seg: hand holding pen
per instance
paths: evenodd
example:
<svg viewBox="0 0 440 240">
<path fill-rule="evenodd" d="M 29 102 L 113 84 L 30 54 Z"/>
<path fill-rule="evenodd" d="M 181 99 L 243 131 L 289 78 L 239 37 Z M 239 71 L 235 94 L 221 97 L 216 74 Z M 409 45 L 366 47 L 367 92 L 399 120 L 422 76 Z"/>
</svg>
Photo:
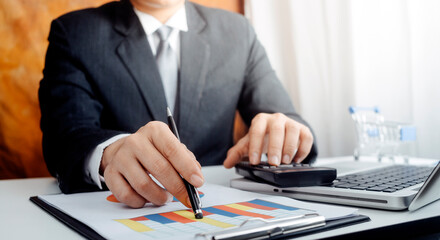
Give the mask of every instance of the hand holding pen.
<svg viewBox="0 0 440 240">
<path fill-rule="evenodd" d="M 134 133 L 124 136 L 107 147 L 104 150 L 100 168 L 100 172 L 104 177 L 107 186 L 119 201 L 133 208 L 139 208 L 144 206 L 148 202 L 158 205 L 162 205 L 172 201 L 174 196 L 187 207 L 191 208 L 191 204 L 186 187 L 182 181 L 182 176 L 195 187 L 200 187 L 204 184 L 204 179 L 201 167 L 194 155 L 181 143 L 172 132 L 166 123 L 159 121 L 150 121 Z M 151 175 L 161 184 L 157 184 L 150 176 Z"/>
<path fill-rule="evenodd" d="M 197 191 L 194 186 L 189 183 L 182 177 L 182 179 L 187 190 L 190 202 L 191 202 L 191 206 L 195 215 L 196 219 L 201 219 L 203 218 L 203 214 L 201 208 L 201 203 L 199 195 Z M 167 108 L 167 116 L 168 124 L 171 130 L 175 135 L 180 142 L 180 137 L 177 130 L 177 127 L 174 120 L 170 110 L 171 109 Z"/>
</svg>

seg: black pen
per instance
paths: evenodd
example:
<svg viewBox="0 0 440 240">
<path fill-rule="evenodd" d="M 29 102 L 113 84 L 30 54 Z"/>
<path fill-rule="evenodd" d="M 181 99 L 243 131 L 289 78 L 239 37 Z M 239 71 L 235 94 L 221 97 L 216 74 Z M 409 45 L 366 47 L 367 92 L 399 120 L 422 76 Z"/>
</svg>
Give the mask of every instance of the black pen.
<svg viewBox="0 0 440 240">
<path fill-rule="evenodd" d="M 201 203 L 199 195 L 195 187 L 192 185 L 182 177 L 182 179 L 186 188 L 190 201 L 192 209 L 195 215 L 196 220 L 197 219 L 201 219 L 203 218 L 203 214 L 201 208 Z M 169 108 L 167 106 L 167 115 L 168 125 L 172 131 L 179 141 L 180 141 L 180 139 L 174 119 L 171 112 Z"/>
</svg>

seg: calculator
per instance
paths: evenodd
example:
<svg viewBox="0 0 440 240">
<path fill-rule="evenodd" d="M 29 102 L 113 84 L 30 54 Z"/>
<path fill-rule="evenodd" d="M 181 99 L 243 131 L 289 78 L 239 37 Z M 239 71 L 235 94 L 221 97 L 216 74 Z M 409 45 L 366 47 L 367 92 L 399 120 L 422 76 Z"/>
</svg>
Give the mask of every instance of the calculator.
<svg viewBox="0 0 440 240">
<path fill-rule="evenodd" d="M 301 187 L 323 185 L 330 185 L 336 179 L 337 173 L 336 169 L 325 167 L 315 167 L 308 164 L 298 164 L 294 163 L 290 164 L 283 164 L 276 166 L 269 165 L 267 162 L 263 162 L 257 165 L 253 165 L 246 161 L 238 163 L 235 167 L 236 173 L 254 181 L 266 183 L 279 187 Z"/>
</svg>

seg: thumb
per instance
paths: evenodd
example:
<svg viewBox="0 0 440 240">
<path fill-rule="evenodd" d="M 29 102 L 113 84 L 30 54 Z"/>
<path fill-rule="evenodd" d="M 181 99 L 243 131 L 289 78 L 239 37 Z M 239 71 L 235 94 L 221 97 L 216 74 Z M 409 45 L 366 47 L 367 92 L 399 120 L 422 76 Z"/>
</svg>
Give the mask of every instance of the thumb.
<svg viewBox="0 0 440 240">
<path fill-rule="evenodd" d="M 227 156 L 223 164 L 225 168 L 231 168 L 241 161 L 243 157 L 246 157 L 248 153 L 249 140 L 249 136 L 247 133 L 245 136 L 238 141 L 236 145 L 229 149 Z"/>
</svg>

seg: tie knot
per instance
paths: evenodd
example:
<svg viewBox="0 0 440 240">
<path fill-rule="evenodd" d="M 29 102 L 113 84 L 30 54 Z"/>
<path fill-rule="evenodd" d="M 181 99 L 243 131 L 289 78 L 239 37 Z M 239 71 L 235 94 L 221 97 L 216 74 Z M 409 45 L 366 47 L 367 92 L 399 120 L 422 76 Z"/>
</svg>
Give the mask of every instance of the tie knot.
<svg viewBox="0 0 440 240">
<path fill-rule="evenodd" d="M 169 27 L 165 25 L 163 25 L 163 26 L 157 29 L 156 32 L 158 36 L 161 41 L 166 41 L 168 38 L 172 30 L 171 27 Z"/>
</svg>

